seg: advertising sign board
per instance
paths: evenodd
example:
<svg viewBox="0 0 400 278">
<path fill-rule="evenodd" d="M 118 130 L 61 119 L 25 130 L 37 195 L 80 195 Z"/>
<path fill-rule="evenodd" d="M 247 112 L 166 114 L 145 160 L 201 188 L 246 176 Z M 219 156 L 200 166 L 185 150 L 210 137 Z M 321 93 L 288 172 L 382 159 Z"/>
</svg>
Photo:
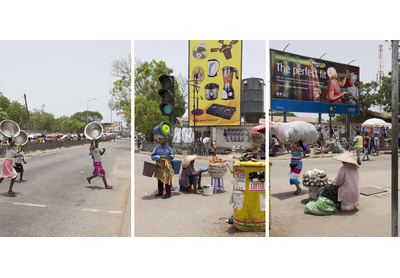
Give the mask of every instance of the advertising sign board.
<svg viewBox="0 0 400 278">
<path fill-rule="evenodd" d="M 271 97 L 271 109 L 281 111 L 323 113 L 328 113 L 330 104 L 336 107 L 336 114 L 350 114 L 355 115 L 359 114 L 359 89 L 360 71 L 359 67 L 318 59 L 307 57 L 281 51 L 270 49 Z"/>
</svg>

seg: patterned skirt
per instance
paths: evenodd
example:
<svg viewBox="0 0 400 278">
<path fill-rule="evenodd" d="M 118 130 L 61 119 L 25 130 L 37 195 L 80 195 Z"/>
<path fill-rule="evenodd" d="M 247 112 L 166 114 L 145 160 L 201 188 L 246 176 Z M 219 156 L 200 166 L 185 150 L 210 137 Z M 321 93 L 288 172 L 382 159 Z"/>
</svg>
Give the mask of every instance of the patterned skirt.
<svg viewBox="0 0 400 278">
<path fill-rule="evenodd" d="M 3 164 L 3 168 L 1 178 L 8 178 L 12 179 L 17 177 L 17 174 L 14 168 L 13 167 L 13 160 L 11 159 L 5 159 Z"/>
<path fill-rule="evenodd" d="M 105 176 L 105 172 L 103 168 L 102 169 L 102 165 L 101 162 L 95 162 L 93 163 L 94 167 L 93 176 Z"/>
<path fill-rule="evenodd" d="M 295 184 L 300 185 L 300 180 L 299 182 L 298 178 L 302 170 L 302 163 L 298 164 L 295 167 L 291 168 L 290 177 L 290 184 Z"/>
<path fill-rule="evenodd" d="M 172 183 L 172 179 L 174 175 L 174 171 L 172 167 L 172 165 L 170 161 L 165 159 L 160 159 L 156 161 L 156 166 L 157 166 L 155 171 L 154 176 L 155 177 L 162 182 L 162 183 L 171 185 Z"/>
</svg>

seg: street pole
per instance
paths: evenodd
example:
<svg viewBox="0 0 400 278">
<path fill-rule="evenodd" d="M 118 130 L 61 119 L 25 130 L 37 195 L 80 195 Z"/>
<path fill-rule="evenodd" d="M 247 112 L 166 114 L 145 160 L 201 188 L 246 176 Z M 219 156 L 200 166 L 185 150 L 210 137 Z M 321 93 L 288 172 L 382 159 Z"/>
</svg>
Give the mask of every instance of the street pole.
<svg viewBox="0 0 400 278">
<path fill-rule="evenodd" d="M 88 105 L 89 101 L 95 100 L 98 98 L 94 98 L 87 101 L 87 125 L 88 123 Z"/>
<path fill-rule="evenodd" d="M 391 138 L 392 158 L 392 184 L 391 188 L 392 202 L 392 237 L 398 237 L 398 68 L 399 40 L 392 40 L 392 105 L 392 134 Z"/>
<path fill-rule="evenodd" d="M 24 94 L 25 103 L 27 115 L 28 121 L 28 126 L 29 130 L 31 130 L 30 125 L 30 123 L 29 112 L 27 103 L 26 94 Z"/>
</svg>

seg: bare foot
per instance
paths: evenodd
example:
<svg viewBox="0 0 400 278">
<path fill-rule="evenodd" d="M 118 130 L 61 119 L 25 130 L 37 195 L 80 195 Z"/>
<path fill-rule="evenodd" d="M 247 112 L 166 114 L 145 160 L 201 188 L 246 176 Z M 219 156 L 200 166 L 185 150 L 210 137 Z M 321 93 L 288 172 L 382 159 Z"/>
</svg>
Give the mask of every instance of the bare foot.
<svg viewBox="0 0 400 278">
<path fill-rule="evenodd" d="M 91 183 L 91 181 L 88 177 L 87 180 L 90 185 Z"/>
<path fill-rule="evenodd" d="M 113 187 L 114 186 L 107 185 L 106 184 L 105 189 L 112 189 Z"/>
<path fill-rule="evenodd" d="M 300 194 L 302 190 L 303 189 L 299 188 L 293 193 L 296 195 Z"/>
</svg>

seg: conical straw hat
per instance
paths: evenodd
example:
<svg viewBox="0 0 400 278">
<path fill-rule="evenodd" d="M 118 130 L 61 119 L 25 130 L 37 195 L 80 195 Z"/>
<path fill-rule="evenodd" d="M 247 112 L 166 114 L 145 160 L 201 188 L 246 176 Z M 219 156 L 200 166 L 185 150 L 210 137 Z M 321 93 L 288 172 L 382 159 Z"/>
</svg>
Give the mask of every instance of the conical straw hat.
<svg viewBox="0 0 400 278">
<path fill-rule="evenodd" d="M 359 167 L 359 166 L 356 160 L 350 152 L 347 151 L 345 152 L 333 157 L 333 159 L 343 162 L 344 162 L 356 165 L 358 169 Z"/>
<path fill-rule="evenodd" d="M 190 163 L 197 158 L 197 155 L 189 155 L 185 157 L 182 163 L 182 167 L 183 169 L 189 166 Z"/>
</svg>

